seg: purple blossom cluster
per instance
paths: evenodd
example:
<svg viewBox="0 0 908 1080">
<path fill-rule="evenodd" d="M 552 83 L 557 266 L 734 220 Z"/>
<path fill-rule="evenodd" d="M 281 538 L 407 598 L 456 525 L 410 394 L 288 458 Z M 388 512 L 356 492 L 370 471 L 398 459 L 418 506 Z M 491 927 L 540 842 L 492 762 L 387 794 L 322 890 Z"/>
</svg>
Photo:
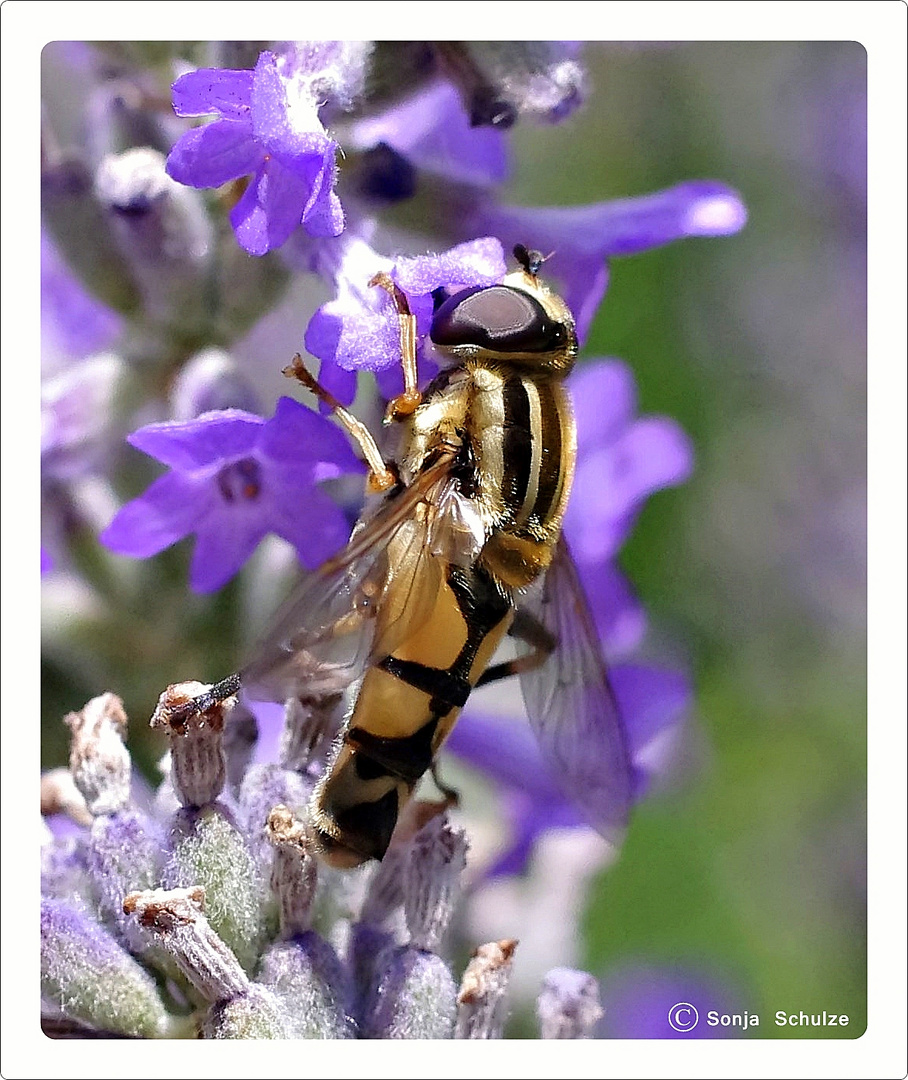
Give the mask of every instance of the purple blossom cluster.
<svg viewBox="0 0 908 1080">
<path fill-rule="evenodd" d="M 100 147 L 77 159 L 48 150 L 44 168 L 44 324 L 56 376 L 62 354 L 66 383 L 45 393 L 43 476 L 48 552 L 42 551 L 42 569 L 67 561 L 62 493 L 75 475 L 112 480 L 114 455 L 97 450 L 128 431 L 128 444 L 167 469 L 95 529 L 106 551 L 145 560 L 194 535 L 189 584 L 197 594 L 218 591 L 244 568 L 267 534 L 282 538 L 305 568 L 315 568 L 345 543 L 358 508 L 352 491 L 365 469 L 332 419 L 285 396 L 263 410 L 255 381 L 230 352 L 294 281 L 316 284 L 304 337 L 305 349 L 320 361 L 319 382 L 345 404 L 367 401 L 373 385 L 388 399 L 401 390 L 397 312 L 387 292 L 368 285 L 378 271 L 388 275 L 415 315 L 419 374 L 423 383 L 437 370 L 428 332 L 436 304 L 461 289 L 500 281 L 516 242 L 549 254 L 543 272 L 573 310 L 582 346 L 608 285 L 609 260 L 689 237 L 730 235 L 742 227 L 747 214 L 737 193 L 717 181 L 686 180 L 653 194 L 587 206 L 517 207 L 500 202 L 496 190 L 509 171 L 508 128 L 516 122 L 561 122 L 582 104 L 586 89 L 575 43 L 438 43 L 428 46 L 275 43 L 238 66 L 179 60 L 172 92 L 173 115 L 150 118 L 135 101 L 152 76 L 119 53 L 111 63 L 131 92 L 104 83 L 91 104 Z M 315 978 L 331 1018 L 322 1034 L 402 1037 L 435 1034 L 407 1015 L 407 995 L 436 994 L 446 1033 L 500 1029 L 494 1001 L 485 1020 L 459 1013 L 452 976 L 410 918 L 410 944 L 386 936 L 391 870 L 381 865 L 362 910 L 382 909 L 382 919 L 356 923 L 344 962 L 310 927 L 312 857 L 293 853 L 295 882 L 259 888 L 259 913 L 241 934 L 217 925 L 204 877 L 173 867 L 175 836 L 196 837 L 211 815 L 228 832 L 246 812 L 249 829 L 262 829 L 234 785 L 234 803 L 185 797 L 167 829 L 146 820 L 123 801 L 113 813 L 93 814 L 90 835 L 51 845 L 44 922 L 50 993 L 58 1008 L 78 978 L 56 958 L 83 950 L 145 1012 L 125 1025 L 132 1034 L 167 1035 L 179 1030 L 181 1006 L 157 1001 L 143 965 L 181 974 L 187 1016 L 201 998 L 208 1004 L 201 1030 L 216 1037 L 254 1037 L 247 1002 L 272 1038 L 289 1035 L 280 1002 Z M 687 479 L 692 467 L 691 443 L 673 419 L 638 415 L 633 375 L 619 359 L 581 359 L 569 383 L 577 407 L 578 453 L 575 486 L 565 525 L 605 653 L 630 753 L 636 799 L 666 767 L 691 694 L 684 674 L 629 660 L 646 631 L 646 615 L 616 561 L 648 496 Z M 496 782 L 510 835 L 484 875 L 524 872 L 541 832 L 584 822 L 552 778 L 522 718 L 498 715 L 470 702 L 449 743 L 450 750 Z M 139 829 L 138 849 L 158 852 L 128 881 L 131 912 L 117 910 L 101 849 L 119 828 Z M 437 229 L 402 250 L 382 239 L 382 210 L 417 195 L 428 179 Z M 255 795 L 256 811 L 300 801 L 300 773 L 281 766 Z M 110 365 L 98 367 L 99 351 L 114 346 L 128 389 L 98 413 Z M 211 949 L 224 962 L 218 986 L 200 985 L 192 950 Z M 562 981 L 555 975 L 540 1009 L 544 1030 L 559 1031 Z M 286 902 L 297 910 L 265 952 L 267 906 Z M 67 1019 L 112 1031 L 125 1029 L 96 1003 Z M 381 981 L 372 956 L 379 937 L 394 955 Z M 98 874 L 108 899 L 90 911 L 67 898 L 98 896 Z M 176 942 L 176 925 L 194 927 L 189 942 Z M 271 714 L 258 713 L 264 742 Z M 508 956 L 481 961 L 500 971 Z M 262 854 L 259 834 L 242 842 Z M 74 237 L 74 218 L 89 232 Z"/>
</svg>

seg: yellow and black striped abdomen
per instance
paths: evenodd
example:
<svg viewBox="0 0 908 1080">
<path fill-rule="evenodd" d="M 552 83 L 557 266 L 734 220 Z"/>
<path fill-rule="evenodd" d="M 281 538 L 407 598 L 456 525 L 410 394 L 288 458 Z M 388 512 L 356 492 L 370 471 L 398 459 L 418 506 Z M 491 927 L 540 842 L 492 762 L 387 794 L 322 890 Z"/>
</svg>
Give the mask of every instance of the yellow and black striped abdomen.
<svg viewBox="0 0 908 1080">
<path fill-rule="evenodd" d="M 474 386 L 470 412 L 470 426 L 479 481 L 479 496 L 490 512 L 494 525 L 482 556 L 482 563 L 509 589 L 528 585 L 549 563 L 554 544 L 558 538 L 573 477 L 576 441 L 573 415 L 568 395 L 559 378 L 526 375 L 522 370 L 482 367 L 472 370 Z"/>
</svg>

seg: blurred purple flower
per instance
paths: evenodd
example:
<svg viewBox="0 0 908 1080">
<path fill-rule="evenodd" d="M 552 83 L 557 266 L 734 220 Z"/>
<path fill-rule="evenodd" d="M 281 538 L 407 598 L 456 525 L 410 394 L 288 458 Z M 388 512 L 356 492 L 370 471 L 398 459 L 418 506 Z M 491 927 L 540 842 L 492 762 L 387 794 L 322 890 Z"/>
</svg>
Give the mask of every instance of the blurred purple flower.
<svg viewBox="0 0 908 1080">
<path fill-rule="evenodd" d="M 294 400 L 283 397 L 270 420 L 237 410 L 207 413 L 192 421 L 155 423 L 139 429 L 128 438 L 132 445 L 169 466 L 171 471 L 153 482 L 145 493 L 122 508 L 100 538 L 112 551 L 141 558 L 153 555 L 193 532 L 197 537 L 190 572 L 191 587 L 198 592 L 214 591 L 227 582 L 242 566 L 269 530 L 293 544 L 303 565 L 315 567 L 346 541 L 350 529 L 340 508 L 316 486 L 343 473 L 363 470 L 340 429 Z"/>
<path fill-rule="evenodd" d="M 508 173 L 507 142 L 503 132 L 490 126 L 473 127 L 455 87 L 446 81 L 438 81 L 380 115 L 359 120 L 352 129 L 350 144 L 356 149 L 370 151 L 385 146 L 417 168 L 462 183 L 485 186 L 503 181 Z"/>
<path fill-rule="evenodd" d="M 640 965 L 630 965 L 605 975 L 600 981 L 601 997 L 604 1014 L 597 1031 L 597 1037 L 617 1039 L 692 1039 L 738 1037 L 743 1034 L 742 1026 L 712 1026 L 707 1021 L 709 1011 L 720 1014 L 743 1014 L 740 991 L 713 975 L 700 972 Z M 669 1022 L 670 1011 L 678 1028 Z"/>
<path fill-rule="evenodd" d="M 182 76 L 173 86 L 174 110 L 181 116 L 216 115 L 215 121 L 185 133 L 173 147 L 167 161 L 167 172 L 177 181 L 196 188 L 215 187 L 252 173 L 252 179 L 229 216 L 240 244 L 249 253 L 260 256 L 283 244 L 300 223 L 313 236 L 334 236 L 344 229 L 343 209 L 335 193 L 337 144 L 328 136 L 318 117 L 318 102 L 311 94 L 311 83 L 285 75 L 275 54 L 263 51 L 254 70 L 200 69 Z"/>
<path fill-rule="evenodd" d="M 740 196 L 724 183 L 696 179 L 647 195 L 581 206 L 565 207 L 517 207 L 495 204 L 491 200 L 470 204 L 462 213 L 461 230 L 466 235 L 485 233 L 497 236 L 508 250 L 518 242 L 552 255 L 545 264 L 545 273 L 560 284 L 562 295 L 576 317 L 579 340 L 583 342 L 608 285 L 608 258 L 633 254 L 688 237 L 732 235 L 742 229 L 748 215 Z"/>
<path fill-rule="evenodd" d="M 613 359 L 583 361 L 569 380 L 577 421 L 578 455 L 574 486 L 565 521 L 565 530 L 580 568 L 614 558 L 627 537 L 646 498 L 656 490 L 684 482 L 692 471 L 693 457 L 691 441 L 675 421 L 662 416 L 636 417 L 636 388 L 632 372 L 623 362 Z"/>
<path fill-rule="evenodd" d="M 83 358 L 110 347 L 119 335 L 123 325 L 120 316 L 89 293 L 73 275 L 59 254 L 51 239 L 42 230 L 41 237 L 41 312 L 42 360 L 48 366 L 54 366 L 54 362 Z"/>
<path fill-rule="evenodd" d="M 491 876 L 522 872 L 539 835 L 550 828 L 588 824 L 567 793 L 558 786 L 525 719 L 483 713 L 470 702 L 445 745 L 454 754 L 492 778 L 502 789 L 511 833 L 510 843 L 487 874 Z M 691 688 L 682 674 L 662 669 L 624 664 L 611 669 L 610 679 L 627 739 L 634 776 L 633 795 L 636 801 L 644 797 L 652 779 L 664 772 L 671 758 L 675 737 L 690 702 Z"/>
</svg>

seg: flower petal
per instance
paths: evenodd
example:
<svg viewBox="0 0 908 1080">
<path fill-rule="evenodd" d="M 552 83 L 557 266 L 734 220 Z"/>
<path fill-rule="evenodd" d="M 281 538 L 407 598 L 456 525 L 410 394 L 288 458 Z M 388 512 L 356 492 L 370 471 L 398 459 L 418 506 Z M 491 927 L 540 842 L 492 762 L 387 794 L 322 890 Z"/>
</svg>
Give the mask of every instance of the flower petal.
<svg viewBox="0 0 908 1080">
<path fill-rule="evenodd" d="M 300 473 L 313 474 L 317 462 L 330 463 L 336 470 L 334 474 L 360 471 L 363 466 L 352 450 L 349 438 L 336 425 L 294 399 L 284 396 L 277 403 L 274 416 L 264 424 L 259 443 L 259 453 L 274 462 L 290 466 Z"/>
<path fill-rule="evenodd" d="M 253 80 L 253 72 L 249 70 L 236 70 L 204 68 L 183 74 L 172 86 L 173 110 L 180 116 L 198 116 L 215 113 L 223 117 L 234 119 L 246 119 L 250 117 Z"/>
<path fill-rule="evenodd" d="M 250 453 L 260 439 L 265 420 L 261 417 L 234 408 L 218 412 L 207 413 L 192 420 L 176 422 L 168 421 L 151 424 L 139 429 L 127 437 L 130 444 L 176 470 L 189 473 L 204 469 L 221 462 L 241 457 Z"/>
<path fill-rule="evenodd" d="M 142 495 L 123 506 L 99 538 L 106 547 L 120 554 L 143 558 L 154 555 L 180 540 L 193 531 L 198 517 L 212 501 L 208 486 L 204 481 L 194 481 L 176 473 L 169 473 L 155 480 Z"/>
<path fill-rule="evenodd" d="M 241 568 L 254 551 L 267 531 L 267 525 L 256 515 L 241 511 L 234 513 L 222 506 L 213 505 L 211 512 L 202 523 L 196 522 L 197 537 L 190 566 L 190 585 L 194 592 L 201 593 L 213 592 L 225 585 Z"/>
<path fill-rule="evenodd" d="M 272 158 L 261 167 L 230 214 L 230 219 L 240 245 L 250 254 L 262 255 L 282 245 L 301 222 L 302 213 L 310 195 L 307 183 Z"/>
<path fill-rule="evenodd" d="M 392 273 L 392 279 L 409 295 L 429 294 L 439 287 L 463 287 L 494 284 L 507 273 L 507 265 L 501 243 L 495 237 L 487 236 L 455 246 L 440 254 L 399 259 Z"/>
<path fill-rule="evenodd" d="M 216 187 L 229 181 L 253 173 L 262 162 L 264 150 L 253 141 L 251 124 L 225 119 L 193 129 L 182 136 L 171 150 L 166 163 L 166 171 L 171 178 L 183 184 L 197 188 Z"/>
<path fill-rule="evenodd" d="M 568 380 L 576 422 L 578 446 L 586 450 L 609 443 L 620 434 L 636 414 L 637 392 L 633 372 L 624 362 L 614 359 L 580 361 Z"/>
<path fill-rule="evenodd" d="M 504 180 L 508 171 L 507 141 L 503 132 L 489 126 L 472 126 L 456 90 L 447 81 L 439 81 L 408 100 L 377 116 L 361 120 L 353 129 L 351 143 L 356 149 L 366 149 L 385 144 L 421 169 L 462 183 L 488 185 Z"/>
<path fill-rule="evenodd" d="M 681 483 L 690 476 L 693 455 L 690 441 L 678 424 L 665 417 L 648 417 L 635 421 L 620 438 L 578 459 L 572 496 L 565 519 L 565 527 L 579 561 L 589 561 L 613 557 L 625 539 L 644 500 L 656 490 Z"/>
</svg>

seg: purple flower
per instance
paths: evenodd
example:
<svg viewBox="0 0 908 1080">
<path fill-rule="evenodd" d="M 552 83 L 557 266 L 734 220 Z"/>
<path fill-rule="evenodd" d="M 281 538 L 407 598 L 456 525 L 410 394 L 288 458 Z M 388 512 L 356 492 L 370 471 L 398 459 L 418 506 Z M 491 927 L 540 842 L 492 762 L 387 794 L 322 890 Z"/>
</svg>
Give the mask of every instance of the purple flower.
<svg viewBox="0 0 908 1080">
<path fill-rule="evenodd" d="M 508 249 L 518 242 L 552 255 L 546 262 L 544 273 L 559 282 L 562 295 L 575 315 L 579 340 L 584 341 L 608 283 L 608 258 L 634 254 L 687 237 L 731 235 L 743 228 L 747 214 L 740 196 L 726 185 L 713 181 L 688 181 L 648 195 L 574 207 L 514 207 L 486 202 L 472 207 L 463 214 L 462 232 L 467 235 L 486 233 L 497 236 Z"/>
<path fill-rule="evenodd" d="M 554 827 L 585 826 L 586 821 L 567 793 L 558 786 L 526 721 L 522 718 L 490 715 L 469 703 L 445 746 L 467 763 L 481 770 L 502 788 L 511 834 L 509 844 L 489 871 L 489 876 L 522 872 L 524 868 L 539 834 Z M 610 680 L 626 735 L 633 774 L 633 799 L 642 799 L 653 779 L 666 770 L 692 693 L 686 679 L 675 671 L 625 664 L 611 669 Z M 602 818 L 612 817 L 605 807 Z"/>
<path fill-rule="evenodd" d="M 742 1026 L 712 1026 L 707 1023 L 707 1014 L 713 1010 L 720 1015 L 737 1013 L 743 1016 L 747 1010 L 742 1008 L 740 990 L 713 975 L 698 971 L 647 966 L 634 964 L 609 973 L 601 981 L 601 997 L 604 1015 L 597 1032 L 600 1038 L 627 1039 L 690 1039 L 740 1037 L 743 1032 Z"/>
<path fill-rule="evenodd" d="M 417 320 L 417 332 L 421 338 L 429 332 L 433 308 L 432 293 L 439 288 L 457 289 L 475 285 L 491 285 L 505 274 L 507 268 L 501 244 L 495 239 L 488 237 L 461 244 L 441 254 L 401 258 L 394 262 L 381 258 L 362 239 L 348 244 L 339 262 L 336 275 L 338 296 L 317 310 L 308 326 L 305 339 L 306 348 L 314 355 L 347 371 L 369 370 L 378 371 L 400 364 L 400 345 L 398 323 L 391 299 L 383 289 L 368 286 L 368 282 L 378 270 L 385 270 L 404 293 Z"/>
<path fill-rule="evenodd" d="M 311 236 L 339 235 L 344 225 L 343 209 L 335 193 L 337 144 L 328 136 L 318 118 L 318 103 L 311 93 L 311 83 L 286 74 L 274 54 L 263 51 L 254 70 L 200 69 L 182 76 L 173 86 L 174 110 L 181 116 L 216 115 L 215 121 L 185 133 L 173 147 L 167 161 L 167 171 L 175 180 L 193 187 L 214 187 L 251 174 L 252 178 L 229 217 L 240 244 L 247 252 L 260 256 L 283 244 L 300 223 Z"/>
<path fill-rule="evenodd" d="M 73 275 L 62 259 L 50 238 L 42 230 L 41 237 L 41 313 L 42 357 L 45 365 L 57 360 L 67 361 L 81 358 L 110 347 L 121 332 L 122 322 L 117 314 L 89 293 Z"/>
<path fill-rule="evenodd" d="M 191 587 L 199 593 L 217 590 L 238 571 L 269 530 L 294 544 L 301 562 L 310 567 L 318 565 L 346 540 L 349 531 L 342 511 L 316 485 L 325 480 L 363 469 L 343 435 L 334 425 L 290 398 L 281 398 L 271 420 L 238 410 L 207 413 L 192 421 L 155 423 L 139 429 L 128 438 L 131 444 L 169 466 L 171 471 L 154 482 L 145 493 L 122 508 L 101 536 L 102 542 L 115 552 L 142 558 L 153 555 L 193 532 L 197 537 L 190 572 Z"/>
<path fill-rule="evenodd" d="M 506 136 L 494 127 L 473 127 L 457 90 L 447 81 L 438 81 L 410 98 L 381 114 L 361 120 L 353 127 L 350 142 L 353 147 L 365 151 L 385 145 L 419 169 L 462 183 L 484 186 L 503 181 L 508 171 Z"/>
<path fill-rule="evenodd" d="M 636 417 L 636 388 L 631 370 L 618 359 L 583 361 L 569 380 L 577 421 L 578 457 L 573 491 L 566 515 L 565 531 L 580 566 L 612 559 L 626 539 L 646 498 L 658 489 L 683 483 L 690 475 L 693 455 L 690 440 L 676 422 L 662 416 Z"/>
</svg>

